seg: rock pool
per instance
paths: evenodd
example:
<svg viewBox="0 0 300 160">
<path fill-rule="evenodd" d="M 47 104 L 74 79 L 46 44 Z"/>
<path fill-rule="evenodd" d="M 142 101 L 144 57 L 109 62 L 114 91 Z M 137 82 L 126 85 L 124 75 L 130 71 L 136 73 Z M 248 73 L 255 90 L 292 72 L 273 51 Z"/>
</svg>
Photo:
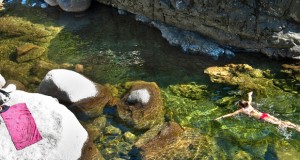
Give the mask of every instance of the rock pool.
<svg viewBox="0 0 300 160">
<path fill-rule="evenodd" d="M 162 38 L 160 31 L 152 27 L 136 21 L 132 14 L 119 14 L 117 10 L 93 2 L 92 8 L 82 13 L 67 13 L 55 7 L 48 7 L 44 9 L 39 7 L 31 7 L 33 2 L 22 4 L 10 2 L 7 6 L 7 10 L 0 11 L 0 68 L 0 72 L 4 77 L 22 82 L 28 90 L 34 92 L 45 74 L 51 69 L 58 68 L 74 69 L 79 63 L 81 67 L 80 72 L 93 81 L 102 84 L 108 84 L 119 87 L 125 82 L 139 80 L 156 83 L 160 89 L 165 109 L 165 120 L 177 122 L 186 132 L 175 132 L 182 136 L 173 145 L 169 144 L 164 146 L 164 151 L 156 150 L 153 154 L 151 148 L 144 146 L 147 155 L 140 155 L 139 150 L 134 147 L 135 139 L 148 137 L 145 130 L 135 130 L 125 125 L 115 117 L 115 109 L 111 106 L 104 107 L 104 113 L 100 117 L 88 118 L 74 112 L 88 130 L 99 127 L 100 131 L 94 141 L 99 151 L 105 159 L 139 159 L 143 156 L 153 159 L 278 159 L 297 159 L 300 155 L 300 133 L 290 129 L 282 128 L 242 115 L 218 121 L 212 120 L 219 116 L 233 111 L 238 108 L 233 104 L 240 98 L 245 98 L 247 91 L 254 90 L 254 106 L 260 110 L 270 113 L 281 119 L 300 124 L 300 86 L 299 69 L 283 68 L 281 64 L 289 64 L 293 66 L 299 66 L 299 61 L 277 60 L 271 59 L 257 53 L 238 53 L 233 57 L 222 56 L 217 59 L 203 55 L 190 55 L 185 53 L 178 47 L 170 46 L 166 40 Z M 211 77 L 204 72 L 207 68 L 217 66 L 223 67 L 229 64 L 247 64 L 247 67 L 237 68 L 230 68 L 233 77 L 240 77 L 246 82 L 240 83 L 224 80 L 213 82 Z M 23 54 L 22 50 L 29 51 L 31 56 L 22 58 L 26 61 L 18 61 Z M 166 126 L 180 130 L 178 126 L 171 123 Z M 183 149 L 185 144 L 189 144 L 187 151 Z M 173 151 L 178 147 L 178 151 L 175 155 Z M 159 139 L 151 142 L 156 144 Z M 160 125 L 159 130 L 165 127 Z"/>
</svg>

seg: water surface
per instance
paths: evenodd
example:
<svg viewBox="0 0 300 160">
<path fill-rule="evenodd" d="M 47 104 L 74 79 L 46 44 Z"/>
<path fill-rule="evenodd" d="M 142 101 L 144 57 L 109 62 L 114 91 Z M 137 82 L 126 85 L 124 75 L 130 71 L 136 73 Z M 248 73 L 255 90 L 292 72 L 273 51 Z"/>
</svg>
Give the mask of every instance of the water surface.
<svg viewBox="0 0 300 160">
<path fill-rule="evenodd" d="M 223 66 L 231 63 L 248 64 L 254 68 L 271 71 L 275 78 L 282 78 L 280 71 L 281 65 L 287 61 L 272 60 L 260 54 L 254 53 L 238 53 L 233 57 L 221 57 L 217 59 L 202 54 L 196 55 L 185 54 L 179 47 L 170 46 L 166 40 L 161 37 L 160 31 L 135 20 L 132 14 L 119 15 L 116 9 L 94 3 L 92 8 L 83 13 L 66 13 L 55 7 L 49 7 L 45 9 L 35 9 L 46 14 L 44 18 L 63 28 L 57 36 L 52 39 L 49 45 L 48 58 L 57 63 L 82 64 L 85 70 L 83 74 L 94 81 L 102 84 L 106 83 L 115 84 L 133 80 L 155 81 L 162 90 L 167 112 L 166 119 L 171 119 L 186 127 L 191 127 L 211 138 L 215 145 L 214 152 L 207 155 L 216 154 L 221 157 L 225 155 L 226 159 L 232 159 L 233 152 L 245 152 L 255 159 L 272 159 L 297 158 L 300 154 L 300 134 L 292 130 L 283 130 L 267 123 L 263 123 L 243 115 L 216 122 L 212 120 L 218 116 L 232 111 L 236 109 L 233 104 L 228 108 L 223 108 L 215 103 L 218 99 L 239 91 L 235 86 L 222 85 L 211 83 L 208 76 L 204 73 L 204 69 L 211 66 Z M 254 96 L 254 106 L 284 119 L 300 124 L 300 103 L 299 96 L 292 94 L 285 94 L 272 97 Z M 208 94 L 197 100 L 176 95 L 169 90 L 170 85 L 195 84 L 208 86 Z M 117 154 L 108 154 L 104 152 L 105 148 L 101 147 L 101 151 L 105 158 L 116 158 L 133 159 L 128 152 L 121 149 Z M 34 23 L 48 25 L 41 21 L 36 21 L 32 18 L 27 18 Z M 108 122 L 116 125 L 119 123 L 112 118 Z M 293 112 L 287 112 L 285 108 L 293 108 Z M 283 149 L 287 149 L 288 154 L 282 153 Z M 17 15 L 21 17 L 27 15 Z"/>
</svg>

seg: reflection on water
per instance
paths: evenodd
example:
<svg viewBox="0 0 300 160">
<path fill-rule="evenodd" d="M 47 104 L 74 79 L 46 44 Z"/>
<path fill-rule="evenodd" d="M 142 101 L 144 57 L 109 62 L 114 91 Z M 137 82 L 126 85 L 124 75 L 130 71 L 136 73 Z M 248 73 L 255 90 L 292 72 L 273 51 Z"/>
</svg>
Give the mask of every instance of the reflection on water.
<svg viewBox="0 0 300 160">
<path fill-rule="evenodd" d="M 222 57 L 216 60 L 212 57 L 201 55 L 188 55 L 182 52 L 180 48 L 170 46 L 166 40 L 161 37 L 161 33 L 156 29 L 135 21 L 132 15 L 119 15 L 117 10 L 104 6 L 94 4 L 91 9 L 83 13 L 66 13 L 55 7 L 49 7 L 41 11 L 47 13 L 47 18 L 52 20 L 58 26 L 64 26 L 63 30 L 53 39 L 49 45 L 48 58 L 58 63 L 83 64 L 86 76 L 101 84 L 108 83 L 114 84 L 131 80 L 137 80 L 154 81 L 161 87 L 167 112 L 166 118 L 179 122 L 181 125 L 195 128 L 207 137 L 213 147 L 208 155 L 212 157 L 224 157 L 230 159 L 237 157 L 238 153 L 249 155 L 254 159 L 277 159 L 289 157 L 280 151 L 280 146 L 285 146 L 292 154 L 291 159 L 300 155 L 300 135 L 294 131 L 288 130 L 278 130 L 275 126 L 255 120 L 246 116 L 242 115 L 226 119 L 220 122 L 212 121 L 218 115 L 227 113 L 236 109 L 234 104 L 223 108 L 215 103 L 224 96 L 241 95 L 240 91 L 236 87 L 212 84 L 204 71 L 209 66 L 221 66 L 231 63 L 246 63 L 255 68 L 264 70 L 268 69 L 277 76 L 281 67 L 281 62 L 269 59 L 261 55 L 250 53 L 239 53 L 230 58 Z M 296 123 L 300 123 L 300 102 L 299 97 L 290 94 L 273 97 L 254 97 L 255 105 L 259 110 L 266 111 L 282 119 L 289 120 Z M 168 89 L 171 85 L 191 83 L 208 86 L 209 93 L 201 98 L 195 99 L 174 94 Z M 131 149 L 131 145 L 126 147 L 116 147 L 127 151 Z M 115 124 L 112 117 L 108 123 Z M 130 155 L 122 156 L 129 160 Z M 106 137 L 109 141 L 112 137 Z M 117 136 L 118 140 L 123 138 Z M 114 158 L 109 156 L 105 158 Z"/>
</svg>

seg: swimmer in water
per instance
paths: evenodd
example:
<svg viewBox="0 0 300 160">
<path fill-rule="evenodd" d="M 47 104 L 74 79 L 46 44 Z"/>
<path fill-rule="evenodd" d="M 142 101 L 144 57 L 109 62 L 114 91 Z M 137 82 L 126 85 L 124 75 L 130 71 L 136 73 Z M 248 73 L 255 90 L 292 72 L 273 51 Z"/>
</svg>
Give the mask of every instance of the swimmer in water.
<svg viewBox="0 0 300 160">
<path fill-rule="evenodd" d="M 241 99 L 238 103 L 238 106 L 241 108 L 235 111 L 235 112 L 224 115 L 215 119 L 215 120 L 219 120 L 224 118 L 234 116 L 240 113 L 242 113 L 247 115 L 250 117 L 254 117 L 254 118 L 268 122 L 272 124 L 275 124 L 279 126 L 280 127 L 285 127 L 294 129 L 300 132 L 300 126 L 292 123 L 288 121 L 282 121 L 279 119 L 269 114 L 264 112 L 264 113 L 261 112 L 252 107 L 251 102 L 252 104 L 252 96 L 253 92 L 252 91 L 248 93 L 248 101 L 242 100 Z"/>
</svg>

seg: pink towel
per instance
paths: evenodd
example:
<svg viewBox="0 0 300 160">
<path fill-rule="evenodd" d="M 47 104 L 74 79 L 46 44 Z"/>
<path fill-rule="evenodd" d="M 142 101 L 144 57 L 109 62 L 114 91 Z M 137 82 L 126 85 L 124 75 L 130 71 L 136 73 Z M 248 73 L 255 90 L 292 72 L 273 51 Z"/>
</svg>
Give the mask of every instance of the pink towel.
<svg viewBox="0 0 300 160">
<path fill-rule="evenodd" d="M 32 116 L 25 103 L 20 103 L 12 106 L 5 112 L 1 113 L 1 115 L 5 123 L 10 135 L 13 142 L 17 150 L 20 150 L 28 146 L 37 142 L 42 139 L 42 138 L 36 126 L 36 124 L 33 117 Z"/>
</svg>

